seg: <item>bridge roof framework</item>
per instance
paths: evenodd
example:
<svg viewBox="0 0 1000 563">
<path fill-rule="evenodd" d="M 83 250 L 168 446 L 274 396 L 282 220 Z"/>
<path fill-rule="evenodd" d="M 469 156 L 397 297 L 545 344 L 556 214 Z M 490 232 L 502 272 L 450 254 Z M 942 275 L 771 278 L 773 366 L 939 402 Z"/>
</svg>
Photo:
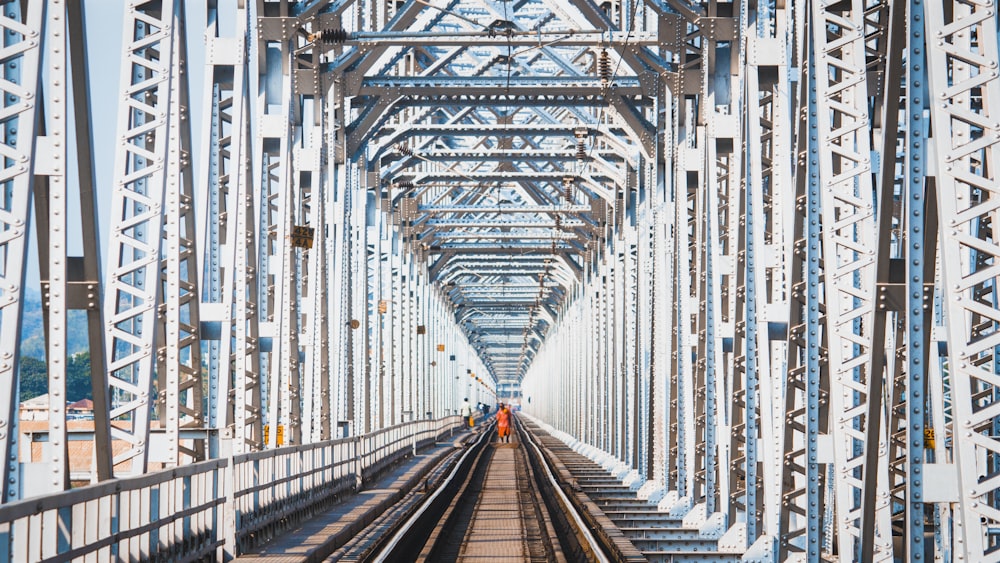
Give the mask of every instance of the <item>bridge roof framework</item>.
<svg viewBox="0 0 1000 563">
<path fill-rule="evenodd" d="M 3 175 L 0 203 L 0 432 L 5 503 L 70 486 L 66 397 L 68 311 L 86 310 L 94 404 L 94 482 L 188 466 L 229 456 L 269 455 L 454 414 L 464 398 L 491 403 L 499 392 L 554 428 L 599 451 L 664 510 L 717 531 L 722 546 L 763 560 L 1000 560 L 997 407 L 1000 366 L 996 165 L 1000 95 L 995 5 L 990 2 L 689 2 L 685 0 L 478 0 L 474 1 L 258 0 L 249 3 L 128 0 L 123 16 L 113 158 L 101 162 L 93 150 L 92 67 L 105 53 L 87 53 L 84 3 L 43 0 L 0 5 Z M 29 259 L 40 263 L 49 399 L 41 460 L 18 428 L 18 376 Z M 107 245 L 99 249 L 98 207 L 110 207 Z M 193 21 L 205 21 L 203 46 L 189 42 Z M 67 252 L 79 220 L 83 255 Z M 95 180 L 103 169 L 113 178 L 106 194 Z M 202 92 L 191 91 L 191 74 L 201 72 Z"/>
</svg>

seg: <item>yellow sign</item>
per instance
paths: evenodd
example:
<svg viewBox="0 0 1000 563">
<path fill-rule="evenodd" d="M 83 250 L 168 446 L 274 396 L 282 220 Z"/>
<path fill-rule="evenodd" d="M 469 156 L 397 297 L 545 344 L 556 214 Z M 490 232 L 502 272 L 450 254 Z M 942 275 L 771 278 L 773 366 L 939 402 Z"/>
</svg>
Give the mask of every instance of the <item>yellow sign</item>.
<svg viewBox="0 0 1000 563">
<path fill-rule="evenodd" d="M 437 351 L 440 352 L 444 352 L 445 350 L 445 345 L 443 344 L 438 344 L 437 347 Z"/>
<path fill-rule="evenodd" d="M 387 307 L 388 301 L 386 300 L 380 300 L 378 304 L 378 313 L 381 314 L 385 314 L 387 311 Z"/>
<path fill-rule="evenodd" d="M 277 430 L 276 441 L 276 445 L 279 446 L 283 445 L 284 439 L 284 425 L 278 425 Z M 264 432 L 264 444 L 266 445 L 269 440 L 270 425 L 264 425 L 263 434 Z"/>
<path fill-rule="evenodd" d="M 935 434 L 934 429 L 929 427 L 924 427 L 924 449 L 935 449 Z"/>
<path fill-rule="evenodd" d="M 293 248 L 294 247 L 310 249 L 313 247 L 313 242 L 315 229 L 307 226 L 293 226 L 291 238 Z"/>
</svg>

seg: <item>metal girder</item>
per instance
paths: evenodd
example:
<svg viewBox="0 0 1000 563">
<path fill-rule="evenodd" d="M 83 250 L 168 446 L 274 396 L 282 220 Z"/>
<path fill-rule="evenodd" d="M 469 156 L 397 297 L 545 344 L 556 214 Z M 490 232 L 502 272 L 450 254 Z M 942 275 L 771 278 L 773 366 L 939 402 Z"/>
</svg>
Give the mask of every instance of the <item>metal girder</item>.
<svg viewBox="0 0 1000 563">
<path fill-rule="evenodd" d="M 579 159 L 574 151 L 534 150 L 498 150 L 488 151 L 484 150 L 478 151 L 473 150 L 463 151 L 424 151 L 419 154 L 420 159 L 429 161 L 440 162 L 479 161 L 495 161 L 508 162 L 512 161 L 531 162 L 573 161 Z M 610 151 L 599 151 L 601 157 L 614 157 L 618 155 Z"/>
<path fill-rule="evenodd" d="M 491 206 L 487 205 L 422 205 L 417 208 L 420 213 L 435 214 L 451 213 L 455 214 L 478 213 L 510 214 L 515 213 L 557 214 L 588 213 L 592 211 L 591 205 L 523 205 L 511 204 L 507 206 L 495 205 Z"/>
<path fill-rule="evenodd" d="M 443 182 L 459 182 L 465 180 L 475 182 L 530 182 L 538 184 L 559 184 L 566 178 L 571 178 L 575 181 L 584 181 L 600 186 L 597 179 L 614 180 L 618 179 L 597 174 L 581 176 L 577 176 L 568 171 L 511 171 L 493 170 L 495 171 L 457 172 L 433 171 L 413 173 L 414 182 L 426 183 Z"/>
<path fill-rule="evenodd" d="M 556 242 L 556 238 L 549 241 L 533 242 L 529 237 L 529 242 L 493 242 L 489 243 L 483 242 L 476 243 L 470 242 L 456 242 L 440 241 L 428 247 L 427 251 L 431 253 L 447 251 L 451 253 L 462 252 L 473 252 L 477 254 L 489 254 L 498 252 L 517 253 L 523 250 L 547 250 L 554 254 L 558 251 L 571 250 L 572 246 L 562 241 Z"/>
<path fill-rule="evenodd" d="M 241 24 L 232 38 L 220 35 L 220 20 L 228 16 L 209 3 L 208 11 L 207 50 L 211 55 L 206 64 L 205 92 L 209 117 L 204 120 L 203 145 L 210 158 L 204 199 L 201 203 L 204 252 L 201 267 L 204 294 L 201 305 L 202 323 L 219 325 L 217 338 L 208 337 L 203 329 L 210 380 L 208 425 L 212 428 L 232 428 L 232 452 L 239 454 L 261 449 L 263 440 L 261 403 L 260 328 L 258 309 L 256 230 L 256 185 L 251 169 L 251 121 L 249 89 L 249 62 L 243 55 L 248 36 L 246 11 L 238 10 L 233 15 Z M 227 56 L 226 45 L 236 45 L 236 56 Z"/>
<path fill-rule="evenodd" d="M 508 221 L 489 219 L 430 219 L 423 222 L 423 226 L 438 228 L 465 228 L 470 227 L 496 229 L 508 229 L 525 228 L 550 229 L 557 228 L 557 224 L 553 221 L 546 221 L 542 219 L 531 221 L 514 220 Z M 584 222 L 578 219 L 564 218 L 558 224 L 565 228 L 578 228 L 587 226 Z"/>
<path fill-rule="evenodd" d="M 996 394 L 1000 387 L 998 353 L 1000 346 L 1000 301 L 998 295 L 1000 249 L 997 245 L 998 209 L 1000 202 L 995 166 L 999 150 L 997 112 L 1000 105 L 1000 78 L 997 71 L 998 43 L 996 6 L 952 2 L 919 4 L 926 14 L 928 90 L 933 100 L 929 105 L 934 138 L 938 211 L 941 225 L 941 296 L 947 316 L 947 370 L 951 391 L 954 439 L 953 452 L 959 495 L 955 518 L 960 524 L 961 544 L 954 547 L 969 561 L 999 561 L 998 538 L 993 532 L 1000 521 L 995 505 L 1000 494 L 995 468 L 1000 457 L 1000 448 L 995 438 L 1000 409 Z M 919 503 L 932 489 L 913 489 L 906 515 L 911 532 L 920 531 L 923 516 Z M 908 406 L 908 414 L 919 422 L 923 405 Z M 921 195 L 915 188 L 906 189 L 911 202 Z M 921 391 L 910 390 L 910 399 L 922 399 Z M 908 307 L 920 302 L 915 295 L 907 298 Z M 908 332 L 908 338 L 920 338 L 919 330 Z M 908 296 L 922 288 L 909 284 Z M 918 178 L 911 169 L 910 183 Z"/>
<path fill-rule="evenodd" d="M 819 433 L 826 426 L 829 383 L 826 371 L 823 367 L 826 351 L 820 332 L 825 308 L 820 308 L 821 242 L 820 219 L 821 215 L 820 152 L 816 83 L 816 51 L 811 41 L 802 72 L 799 99 L 806 104 L 799 117 L 797 186 L 794 236 L 795 254 L 792 259 L 791 276 L 787 387 L 784 398 L 785 428 L 783 440 L 782 496 L 779 543 L 779 558 L 805 557 L 806 561 L 819 561 L 823 550 L 825 491 L 827 473 L 820 463 Z"/>
<path fill-rule="evenodd" d="M 44 137 L 39 137 L 52 153 L 43 156 L 52 163 L 51 170 L 36 170 L 36 191 L 36 207 L 39 212 L 39 225 L 48 225 L 47 232 L 40 237 L 40 258 L 48 253 L 48 261 L 40 259 L 40 280 L 47 289 L 48 305 L 46 313 L 47 343 L 46 357 L 54 359 L 49 366 L 48 380 L 49 403 L 48 414 L 49 438 L 49 485 L 52 490 L 66 490 L 69 486 L 69 463 L 66 424 L 66 370 L 68 268 L 66 247 L 68 243 L 66 165 L 67 68 L 66 51 L 67 44 L 66 7 L 61 1 L 52 1 L 46 6 L 45 37 L 45 49 L 52 65 L 49 78 L 55 87 L 50 108 L 52 124 L 51 130 L 41 126 Z M 55 541 L 55 533 L 51 531 L 49 541 Z M 50 172 L 43 181 L 44 172 Z M 46 216 L 40 215 L 47 208 Z"/>
<path fill-rule="evenodd" d="M 436 239 L 459 240 L 481 239 L 486 240 L 546 240 L 550 241 L 557 240 L 575 240 L 579 238 L 576 234 L 561 232 L 554 233 L 541 231 L 535 232 L 486 232 L 464 231 L 448 231 L 444 232 L 435 230 L 426 238 Z"/>
<path fill-rule="evenodd" d="M 2 184 L 7 195 L 0 206 L 0 251 L 3 260 L 0 280 L 0 397 L 0 452 L 3 456 L 3 501 L 18 499 L 18 377 L 19 346 L 21 327 L 20 313 L 27 255 L 30 199 L 31 195 L 31 169 L 24 163 L 31 163 L 35 148 L 34 135 L 38 105 L 35 96 L 40 75 L 43 4 L 36 2 L 23 11 L 17 2 L 0 7 L 0 27 L 3 31 L 4 52 L 0 58 L 6 77 L 0 86 L 5 100 L 3 126 L 5 142 L 0 145 L 4 158 Z"/>
<path fill-rule="evenodd" d="M 573 99 L 580 98 L 603 99 L 607 90 L 601 86 L 599 78 L 583 76 L 547 76 L 543 77 L 525 76 L 509 77 L 491 76 L 469 77 L 449 76 L 445 77 L 415 77 L 365 78 L 358 95 L 365 96 L 383 96 L 406 99 L 406 103 L 416 103 L 423 97 L 439 97 L 437 105 L 454 105 L 453 99 L 483 96 L 526 99 L 544 101 L 549 97 Z M 623 97 L 640 97 L 646 93 L 635 78 L 621 77 L 616 80 L 615 95 Z"/>
<path fill-rule="evenodd" d="M 862 493 L 865 472 L 876 468 L 865 465 L 865 447 L 879 447 L 880 437 L 867 434 L 870 373 L 875 296 L 876 239 L 870 137 L 865 125 L 869 122 L 863 14 L 858 3 L 847 9 L 817 1 L 812 4 L 812 47 L 818 117 L 815 130 L 826 150 L 819 151 L 823 257 L 823 270 L 826 285 L 825 314 L 830 386 L 829 416 L 833 426 L 818 431 L 832 436 L 836 469 L 832 474 L 836 498 L 839 553 L 852 558 L 861 558 Z M 887 519 L 879 521 L 870 512 L 863 517 L 876 531 L 874 561 L 891 559 L 891 542 Z"/>
<path fill-rule="evenodd" d="M 125 442 L 127 449 L 113 458 L 117 474 L 140 474 L 145 472 L 149 452 L 150 404 L 153 394 L 153 376 L 158 327 L 157 313 L 160 300 L 160 261 L 166 192 L 181 188 L 176 180 L 167 187 L 168 178 L 180 172 L 175 168 L 179 160 L 169 158 L 169 139 L 180 132 L 181 122 L 178 81 L 179 60 L 174 57 L 178 35 L 175 20 L 177 5 L 171 0 L 156 3 L 140 0 L 131 0 L 126 11 L 123 33 L 123 60 L 120 85 L 126 101 L 119 106 L 113 195 L 111 206 L 111 248 L 106 278 L 105 319 L 108 324 L 107 350 L 112 422 L 111 437 Z"/>
<path fill-rule="evenodd" d="M 174 466 L 183 463 L 182 455 L 198 462 L 206 457 L 206 444 L 198 439 L 190 443 L 181 440 L 180 429 L 202 428 L 204 424 L 202 396 L 203 392 L 199 311 L 200 293 L 197 263 L 197 228 L 193 204 L 194 190 L 193 170 L 190 164 L 191 138 L 188 93 L 185 69 L 187 62 L 183 4 L 178 4 L 173 29 L 178 37 L 172 51 L 171 72 L 177 77 L 171 84 L 171 111 L 175 116 L 168 130 L 166 191 L 164 195 L 163 244 L 166 248 L 166 258 L 161 260 L 162 292 L 158 306 L 163 325 L 158 336 L 157 379 L 156 387 L 160 404 L 160 426 L 166 429 L 166 447 L 162 459 L 166 464 Z"/>
<path fill-rule="evenodd" d="M 445 34 L 437 32 L 407 32 L 364 32 L 354 33 L 344 41 L 344 45 L 357 47 L 361 50 L 377 46 L 400 47 L 435 47 L 494 48 L 506 50 L 507 46 L 539 49 L 538 31 L 524 31 L 507 36 L 490 37 L 487 33 L 470 31 Z M 654 32 L 633 32 L 632 34 L 619 30 L 593 29 L 595 30 L 557 30 L 544 32 L 542 37 L 551 38 L 561 47 L 592 47 L 598 43 L 622 48 L 639 46 L 644 47 L 656 47 L 660 43 Z M 340 66 L 335 61 L 334 66 Z"/>
</svg>

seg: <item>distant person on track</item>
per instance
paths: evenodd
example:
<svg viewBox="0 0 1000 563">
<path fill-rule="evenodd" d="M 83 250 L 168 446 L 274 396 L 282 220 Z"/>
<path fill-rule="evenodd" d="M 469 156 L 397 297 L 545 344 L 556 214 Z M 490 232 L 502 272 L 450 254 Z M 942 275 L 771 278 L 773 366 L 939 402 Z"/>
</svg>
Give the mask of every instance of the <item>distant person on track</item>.
<svg viewBox="0 0 1000 563">
<path fill-rule="evenodd" d="M 466 418 L 470 427 L 474 427 L 474 418 L 472 415 L 472 407 L 469 401 L 466 397 L 462 406 L 460 410 L 460 415 Z"/>
<path fill-rule="evenodd" d="M 509 408 L 505 405 L 501 403 L 498 410 L 497 415 L 498 442 L 504 442 L 509 443 L 510 439 L 510 432 L 511 414 Z"/>
</svg>

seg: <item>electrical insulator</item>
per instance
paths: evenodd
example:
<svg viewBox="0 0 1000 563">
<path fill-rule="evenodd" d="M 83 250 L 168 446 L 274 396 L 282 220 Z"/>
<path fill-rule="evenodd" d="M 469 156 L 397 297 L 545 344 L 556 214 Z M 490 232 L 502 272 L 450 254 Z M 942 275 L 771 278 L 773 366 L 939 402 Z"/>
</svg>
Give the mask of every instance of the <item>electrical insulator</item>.
<svg viewBox="0 0 1000 563">
<path fill-rule="evenodd" d="M 588 130 L 583 128 L 574 130 L 574 135 L 576 139 L 576 157 L 579 162 L 585 160 L 587 155 L 586 150 L 585 142 L 588 135 Z"/>
<path fill-rule="evenodd" d="M 601 82 L 602 87 L 607 87 L 611 79 L 611 64 L 609 55 L 607 49 L 602 49 L 598 61 L 598 72 Z"/>
<path fill-rule="evenodd" d="M 328 29 L 315 33 L 310 36 L 310 41 L 317 41 L 327 45 L 344 43 L 349 37 L 349 33 L 345 29 L 341 28 L 339 29 Z"/>
<path fill-rule="evenodd" d="M 562 194 L 566 201 L 568 202 L 572 201 L 573 192 L 572 191 L 573 182 L 573 178 L 569 177 L 563 177 L 563 192 Z"/>
</svg>

